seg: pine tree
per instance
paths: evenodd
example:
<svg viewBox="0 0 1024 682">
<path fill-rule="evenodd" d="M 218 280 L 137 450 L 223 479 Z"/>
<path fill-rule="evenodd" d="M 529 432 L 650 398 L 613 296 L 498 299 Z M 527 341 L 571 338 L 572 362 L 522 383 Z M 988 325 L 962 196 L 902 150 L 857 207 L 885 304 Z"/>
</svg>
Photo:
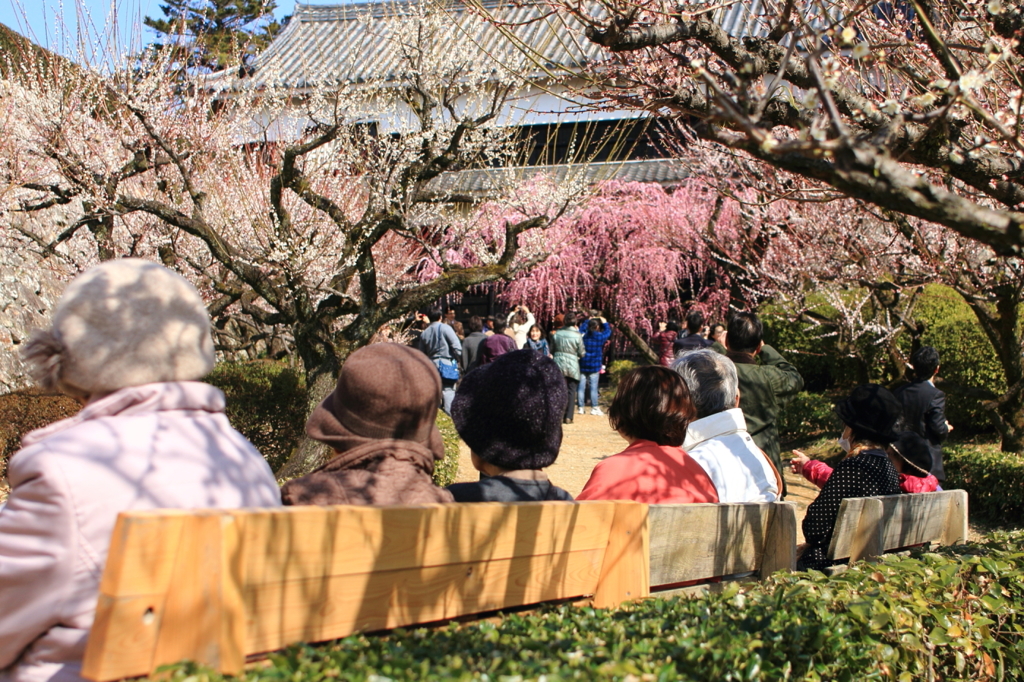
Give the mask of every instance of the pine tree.
<svg viewBox="0 0 1024 682">
<path fill-rule="evenodd" d="M 144 24 L 159 34 L 154 50 L 173 50 L 173 60 L 182 73 L 189 71 L 212 72 L 239 65 L 245 67 L 258 52 L 267 46 L 284 24 L 273 19 L 276 0 L 169 0 L 160 6 L 164 18 L 145 17 Z"/>
</svg>

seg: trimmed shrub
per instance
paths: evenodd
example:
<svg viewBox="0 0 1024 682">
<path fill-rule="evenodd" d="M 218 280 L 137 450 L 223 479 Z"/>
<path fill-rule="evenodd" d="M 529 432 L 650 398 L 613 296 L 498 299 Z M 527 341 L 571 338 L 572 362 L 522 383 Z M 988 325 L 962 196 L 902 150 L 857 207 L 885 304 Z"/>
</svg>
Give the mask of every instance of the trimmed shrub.
<svg viewBox="0 0 1024 682">
<path fill-rule="evenodd" d="M 776 424 L 781 442 L 786 444 L 802 442 L 819 438 L 824 435 L 838 435 L 843 425 L 834 412 L 835 397 L 829 394 L 801 392 L 791 398 L 779 413 Z"/>
<path fill-rule="evenodd" d="M 786 317 L 788 311 L 777 305 L 766 305 L 757 310 L 765 326 L 764 341 L 780 352 L 800 373 L 804 380 L 806 389 L 810 391 L 823 391 L 852 380 L 851 360 L 837 356 L 834 339 L 830 337 L 822 338 L 822 330 L 803 322 L 795 322 Z"/>
<path fill-rule="evenodd" d="M 621 359 L 613 361 L 607 369 L 608 381 L 611 388 L 616 389 L 621 379 L 626 373 L 642 364 L 632 360 Z"/>
<path fill-rule="evenodd" d="M 977 445 L 973 444 L 946 444 L 943 453 L 943 461 L 947 478 L 943 487 L 949 489 L 961 488 L 969 492 L 969 511 L 971 518 L 997 524 L 1018 521 L 1024 517 L 1024 455 L 1000 452 L 998 444 Z"/>
<path fill-rule="evenodd" d="M 221 389 L 226 394 L 226 413 L 233 427 L 251 441 L 267 460 L 275 473 L 286 461 L 304 433 L 304 428 L 307 417 L 307 395 L 303 374 L 282 362 L 268 360 L 239 363 L 219 363 L 205 381 Z"/>
<path fill-rule="evenodd" d="M 436 463 L 433 475 L 433 482 L 440 487 L 445 487 L 455 482 L 458 473 L 459 463 L 459 449 L 460 439 L 451 418 L 441 410 L 437 411 L 436 424 L 443 438 L 445 454 L 444 459 Z"/>
<path fill-rule="evenodd" d="M 974 314 L 963 300 L 953 290 L 937 285 L 929 285 L 922 296 L 914 315 L 926 325 L 922 343 L 933 346 L 939 351 L 941 360 L 940 378 L 955 385 L 988 390 L 998 395 L 1006 391 L 1005 378 L 994 349 L 982 330 Z M 985 413 L 978 399 L 959 394 L 947 387 L 946 417 L 962 434 L 992 431 L 991 420 Z"/>
<path fill-rule="evenodd" d="M 37 389 L 27 389 L 0 396 L 0 481 L 6 478 L 8 460 L 21 446 L 21 438 L 29 432 L 73 415 L 79 411 L 81 405 L 74 399 L 61 394 L 49 394 Z"/>
<path fill-rule="evenodd" d="M 564 606 L 432 629 L 398 630 L 379 636 L 355 636 L 319 646 L 295 646 L 271 656 L 267 666 L 248 669 L 244 678 L 314 682 L 322 680 L 595 680 L 895 680 L 940 679 L 947 680 L 1022 679 L 1024 669 L 1024 533 L 995 535 L 985 543 L 908 556 L 890 555 L 875 563 L 860 562 L 832 579 L 817 572 L 777 575 L 762 584 L 727 585 L 722 592 L 693 598 L 649 599 L 612 611 Z M 221 679 L 215 674 L 188 664 L 169 667 L 172 680 L 195 682 Z"/>
</svg>

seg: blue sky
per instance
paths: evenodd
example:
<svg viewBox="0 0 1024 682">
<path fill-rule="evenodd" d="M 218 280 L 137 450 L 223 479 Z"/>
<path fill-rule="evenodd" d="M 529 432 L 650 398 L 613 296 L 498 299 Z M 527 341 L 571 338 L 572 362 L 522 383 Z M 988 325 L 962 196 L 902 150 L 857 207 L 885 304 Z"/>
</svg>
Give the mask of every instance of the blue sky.
<svg viewBox="0 0 1024 682">
<path fill-rule="evenodd" d="M 109 44 L 110 37 L 115 35 L 120 52 L 152 41 L 154 32 L 142 26 L 142 16 L 161 17 L 160 0 L 0 0 L 0 22 L 48 48 L 74 58 L 83 50 L 94 53 L 101 47 Z M 277 0 L 276 17 L 282 17 L 292 13 L 295 0 Z M 312 0 L 311 4 L 327 4 L 332 0 Z M 116 25 L 116 33 L 109 30 Z"/>
</svg>

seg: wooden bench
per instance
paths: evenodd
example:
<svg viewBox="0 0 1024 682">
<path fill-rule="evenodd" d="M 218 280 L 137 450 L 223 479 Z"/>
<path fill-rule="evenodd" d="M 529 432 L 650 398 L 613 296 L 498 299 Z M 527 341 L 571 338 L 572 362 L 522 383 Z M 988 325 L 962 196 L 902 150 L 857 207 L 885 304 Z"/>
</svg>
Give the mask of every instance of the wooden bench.
<svg viewBox="0 0 1024 682">
<path fill-rule="evenodd" d="M 650 581 L 652 593 L 662 597 L 681 592 L 690 593 L 736 579 L 763 578 L 778 570 L 791 570 L 795 569 L 797 532 L 796 505 L 790 502 L 772 503 L 653 505 L 649 507 Z"/>
<path fill-rule="evenodd" d="M 879 556 L 883 553 L 928 543 L 951 545 L 967 542 L 968 536 L 968 494 L 963 489 L 939 492 L 864 498 L 850 498 L 842 500 L 827 557 L 832 561 L 853 561 Z"/>
<path fill-rule="evenodd" d="M 589 597 L 596 607 L 611 607 L 649 595 L 652 590 L 673 590 L 678 584 L 795 567 L 796 511 L 792 503 L 652 506 L 629 502 L 546 502 L 378 508 L 358 507 L 295 507 L 276 510 L 229 510 L 132 512 L 119 516 L 102 580 L 96 617 L 84 657 L 83 676 L 99 682 L 149 674 L 159 666 L 188 658 L 229 674 L 241 673 L 248 656 L 279 649 L 292 643 L 325 641 L 360 632 L 442 621 L 456 617 L 545 602 Z"/>
</svg>

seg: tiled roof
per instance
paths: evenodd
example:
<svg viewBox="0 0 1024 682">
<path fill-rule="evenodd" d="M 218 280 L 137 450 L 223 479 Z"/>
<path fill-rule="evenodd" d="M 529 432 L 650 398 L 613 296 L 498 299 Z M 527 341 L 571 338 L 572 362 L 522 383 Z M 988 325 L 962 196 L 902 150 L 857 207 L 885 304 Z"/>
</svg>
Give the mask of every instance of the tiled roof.
<svg viewBox="0 0 1024 682">
<path fill-rule="evenodd" d="M 591 185 L 610 180 L 648 182 L 655 182 L 664 186 L 678 183 L 690 175 L 682 162 L 672 159 L 654 159 L 617 162 L 600 162 L 572 165 L 565 164 L 477 170 L 445 173 L 431 181 L 427 186 L 427 193 L 438 197 L 478 199 L 492 195 L 511 180 L 520 180 L 544 174 L 560 185 L 567 180 L 581 181 Z"/>
<path fill-rule="evenodd" d="M 236 80 L 237 69 L 210 75 L 207 82 L 216 87 L 231 87 L 274 84 L 295 88 L 364 82 L 393 76 L 397 68 L 404 68 L 397 33 L 401 24 L 415 11 L 415 0 L 336 5 L 312 5 L 296 4 L 295 13 L 281 33 L 255 61 L 253 76 Z M 502 64 L 522 63 L 525 59 L 517 44 L 525 44 L 542 57 L 530 67 L 538 72 L 554 67 L 578 68 L 600 56 L 601 48 L 584 39 L 578 26 L 567 27 L 558 17 L 548 16 L 544 7 L 530 3 L 516 7 L 497 0 L 483 0 L 482 9 L 510 25 L 506 31 L 501 30 L 457 0 L 438 6 L 451 17 L 451 41 L 470 41 L 479 48 L 481 57 L 492 57 Z"/>
<path fill-rule="evenodd" d="M 274 84 L 299 89 L 315 85 L 328 86 L 385 78 L 394 75 L 401 62 L 396 34 L 399 25 L 416 10 L 418 0 L 390 0 L 386 1 L 331 5 L 296 4 L 294 14 L 282 32 L 256 60 L 252 76 L 239 79 L 235 69 L 210 75 L 207 82 L 213 87 L 230 89 Z M 480 51 L 506 65 L 520 63 L 524 60 L 520 46 L 528 46 L 530 52 L 540 57 L 531 65 L 534 77 L 551 68 L 575 69 L 602 58 L 602 49 L 585 38 L 581 25 L 564 22 L 544 5 L 529 0 L 512 5 L 506 0 L 477 0 L 482 10 L 502 23 L 503 29 L 498 28 L 459 0 L 448 0 L 437 5 L 451 16 L 451 41 L 472 41 Z M 703 5 L 715 5 L 713 15 L 730 34 L 738 36 L 766 35 L 775 16 L 766 16 L 762 0 L 721 3 L 716 0 L 692 0 L 686 4 L 696 9 Z M 808 5 L 814 0 L 802 0 L 801 4 Z"/>
</svg>

